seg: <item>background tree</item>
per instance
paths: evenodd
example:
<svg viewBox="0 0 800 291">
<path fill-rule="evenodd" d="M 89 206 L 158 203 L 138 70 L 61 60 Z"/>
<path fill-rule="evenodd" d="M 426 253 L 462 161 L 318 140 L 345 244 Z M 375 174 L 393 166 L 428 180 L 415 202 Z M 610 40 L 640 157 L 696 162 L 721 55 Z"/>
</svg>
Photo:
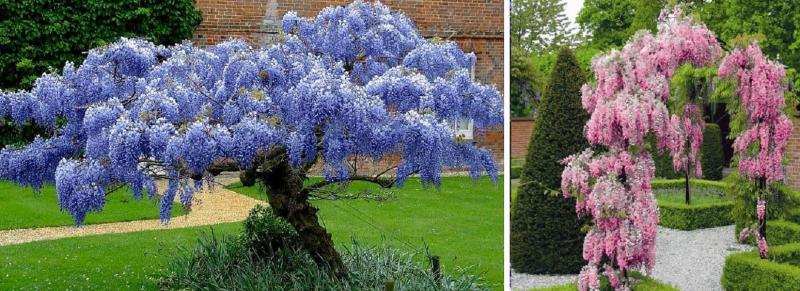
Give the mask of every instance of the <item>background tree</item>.
<svg viewBox="0 0 800 291">
<path fill-rule="evenodd" d="M 565 1 L 561 0 L 513 0 L 511 3 L 511 11 L 510 15 L 511 27 L 511 42 L 513 46 L 517 46 L 522 48 L 529 52 L 539 52 L 553 50 L 555 47 L 572 44 L 573 33 L 570 28 L 568 20 L 564 12 Z"/>
<path fill-rule="evenodd" d="M 635 6 L 631 0 L 585 0 L 584 4 L 577 17 L 576 21 L 589 38 L 589 42 L 592 46 L 605 49 L 610 46 L 615 47 L 619 47 L 629 39 L 632 34 L 630 30 L 635 14 Z"/>
<path fill-rule="evenodd" d="M 173 200 L 177 197 L 188 208 L 192 203 L 194 193 L 213 176 L 209 168 L 224 160 L 234 160 L 239 170 L 257 166 L 257 178 L 264 184 L 272 210 L 295 228 L 303 245 L 317 264 L 342 277 L 347 271 L 326 230 L 318 223 L 317 210 L 308 200 L 321 187 L 357 180 L 372 182 L 384 187 L 399 185 L 411 175 L 418 174 L 423 181 L 438 185 L 443 167 L 467 167 L 474 178 L 487 171 L 495 179 L 497 172 L 491 153 L 455 135 L 450 124 L 459 119 L 472 119 L 478 129 L 502 124 L 502 98 L 495 88 L 473 82 L 469 70 L 475 65 L 475 54 L 465 54 L 455 43 L 423 39 L 409 18 L 379 3 L 358 2 L 322 10 L 316 18 L 302 18 L 290 11 L 283 18 L 284 41 L 271 47 L 254 50 L 239 39 L 203 49 L 187 43 L 166 48 L 140 39 L 127 39 L 90 51 L 80 67 L 67 62 L 62 74 L 47 74 L 36 80 L 31 91 L 0 92 L 0 112 L 20 125 L 31 120 L 50 131 L 51 138 L 38 138 L 22 148 L 6 148 L 0 151 L 0 177 L 38 188 L 46 181 L 55 181 L 60 206 L 81 224 L 88 213 L 102 210 L 106 198 L 122 185 L 129 185 L 135 197 L 160 195 L 161 219 L 168 221 Z M 358 156 L 377 159 L 400 155 L 400 163 L 375 175 L 359 170 Z M 310 170 L 316 165 L 323 170 L 325 180 L 312 184 L 304 183 Z M 166 191 L 156 189 L 156 178 L 168 179 Z"/>
<path fill-rule="evenodd" d="M 561 184 L 562 159 L 588 146 L 587 140 L 583 136 L 583 126 L 589 117 L 581 107 L 580 90 L 586 79 L 584 74 L 571 50 L 565 48 L 560 51 L 549 81 L 529 146 L 521 180 L 521 188 L 513 206 L 511 221 L 511 264 L 516 271 L 527 273 L 576 273 L 583 264 L 581 250 L 583 243 L 581 229 L 583 223 L 575 213 L 575 199 L 565 200 L 552 194 Z"/>
<path fill-rule="evenodd" d="M 543 79 L 540 72 L 534 62 L 534 57 L 525 52 L 522 48 L 512 47 L 511 54 L 510 82 L 511 98 L 511 113 L 512 117 L 528 117 L 533 115 L 541 98 L 543 86 Z"/>
<path fill-rule="evenodd" d="M 85 58 L 85 51 L 114 41 L 121 37 L 142 37 L 158 44 L 172 44 L 191 38 L 194 30 L 201 20 L 201 14 L 192 0 L 152 1 L 133 0 L 113 1 L 68 1 L 37 0 L 33 1 L 0 1 L 0 88 L 30 88 L 36 78 L 42 74 L 62 67 L 66 61 L 79 62 Z M 36 135 L 44 133 L 42 129 L 34 124 L 25 124 L 20 127 L 16 126 L 4 117 L 0 122 L 0 148 L 6 145 L 17 145 L 31 141 Z"/>
</svg>

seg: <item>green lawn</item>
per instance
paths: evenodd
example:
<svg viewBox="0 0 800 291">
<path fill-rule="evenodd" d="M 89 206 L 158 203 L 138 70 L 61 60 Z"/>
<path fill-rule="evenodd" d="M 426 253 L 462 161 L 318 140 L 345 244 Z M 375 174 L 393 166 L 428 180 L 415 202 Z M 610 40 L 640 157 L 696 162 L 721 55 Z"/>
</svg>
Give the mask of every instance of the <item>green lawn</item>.
<svg viewBox="0 0 800 291">
<path fill-rule="evenodd" d="M 418 179 L 410 179 L 403 188 L 389 190 L 391 194 L 388 201 L 341 200 L 337 201 L 317 200 L 312 203 L 320 208 L 319 214 L 325 226 L 333 235 L 335 242 L 341 245 L 349 242 L 353 235 L 362 242 L 373 243 L 385 242 L 397 247 L 413 251 L 422 249 L 426 242 L 431 253 L 442 257 L 443 270 L 455 273 L 460 268 L 472 267 L 471 273 L 481 275 L 496 289 L 502 289 L 503 275 L 503 183 L 493 184 L 487 177 L 475 182 L 467 177 L 443 177 L 440 190 L 422 187 Z M 228 187 L 234 191 L 260 199 L 265 199 L 265 195 L 260 186 L 246 187 L 236 184 Z M 371 184 L 355 182 L 349 189 L 350 194 L 368 190 L 374 193 L 381 190 Z"/>
<path fill-rule="evenodd" d="M 66 212 L 61 211 L 58 204 L 55 187 L 51 185 L 45 185 L 39 194 L 34 193 L 33 188 L 24 188 L 7 181 L 0 181 L 0 226 L 0 230 L 72 225 L 74 224 L 72 217 Z M 129 190 L 120 190 L 107 196 L 107 202 L 102 212 L 87 214 L 86 224 L 93 224 L 110 222 L 127 221 L 158 218 L 158 201 L 144 198 L 136 201 Z M 173 216 L 181 215 L 184 211 L 177 204 L 173 209 Z"/>
<path fill-rule="evenodd" d="M 710 193 L 701 188 L 696 188 L 690 189 L 690 197 L 692 205 L 699 205 L 710 204 L 728 201 L 724 196 L 721 196 L 714 193 Z M 655 189 L 654 192 L 656 199 L 661 202 L 681 203 L 685 203 L 685 194 L 684 189 Z"/>
<path fill-rule="evenodd" d="M 202 231 L 209 231 L 211 227 L 196 227 L 179 229 L 146 231 L 124 234 L 112 234 L 43 241 L 0 247 L 0 290 L 122 290 L 157 289 L 154 280 L 179 245 L 187 245 L 195 243 L 198 236 Z M 214 233 L 239 233 L 241 228 L 240 223 L 213 225 Z"/>
</svg>

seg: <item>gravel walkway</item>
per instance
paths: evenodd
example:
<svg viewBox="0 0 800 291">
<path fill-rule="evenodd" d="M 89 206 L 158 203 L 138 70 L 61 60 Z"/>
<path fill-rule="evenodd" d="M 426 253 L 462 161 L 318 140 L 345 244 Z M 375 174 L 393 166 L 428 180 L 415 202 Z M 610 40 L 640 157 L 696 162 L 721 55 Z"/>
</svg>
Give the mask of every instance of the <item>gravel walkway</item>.
<svg viewBox="0 0 800 291">
<path fill-rule="evenodd" d="M 720 283 L 725 257 L 732 252 L 750 250 L 750 246 L 737 243 L 734 239 L 734 226 L 721 227 L 689 231 L 676 230 L 659 227 L 657 242 L 656 263 L 652 276 L 660 281 L 677 287 L 681 290 L 688 291 L 703 290 L 701 291 L 722 290 Z M 533 275 L 516 273 L 512 270 L 510 281 L 512 290 L 523 290 L 551 286 L 574 282 L 577 275 Z"/>
<path fill-rule="evenodd" d="M 511 290 L 525 290 L 533 288 L 540 288 L 552 286 L 562 285 L 575 282 L 578 275 L 537 275 L 518 273 L 512 269 L 510 277 Z"/>
<path fill-rule="evenodd" d="M 656 265 L 652 276 L 661 281 L 675 286 L 684 291 L 704 290 L 722 290 L 720 283 L 725 257 L 733 252 L 747 250 L 751 250 L 750 246 L 737 243 L 734 238 L 735 226 L 720 227 L 690 231 L 685 231 L 663 228 L 659 228 L 657 247 Z"/>
<path fill-rule="evenodd" d="M 172 218 L 168 224 L 164 225 L 158 219 L 88 225 L 77 228 L 72 226 L 50 227 L 30 229 L 20 229 L 0 231 L 0 245 L 7 245 L 18 244 L 35 241 L 56 239 L 60 238 L 91 235 L 111 233 L 123 233 L 157 229 L 172 229 L 240 221 L 245 219 L 253 207 L 264 202 L 228 190 L 219 185 L 215 185 L 214 189 L 210 191 L 206 190 L 196 193 L 192 211 L 184 215 Z M 224 177 L 216 180 L 224 185 L 232 181 L 231 177 Z M 164 185 L 158 185 L 163 189 Z"/>
</svg>

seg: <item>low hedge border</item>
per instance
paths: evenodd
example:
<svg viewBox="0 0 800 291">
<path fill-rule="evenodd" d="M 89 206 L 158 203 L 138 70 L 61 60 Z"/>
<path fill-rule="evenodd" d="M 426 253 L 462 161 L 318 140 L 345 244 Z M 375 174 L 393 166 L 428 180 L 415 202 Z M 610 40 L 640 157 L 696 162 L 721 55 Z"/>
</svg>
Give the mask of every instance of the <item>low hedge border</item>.
<svg viewBox="0 0 800 291">
<path fill-rule="evenodd" d="M 733 220 L 731 216 L 731 211 L 734 205 L 734 201 L 728 201 L 716 203 L 708 203 L 700 205 L 687 205 L 682 203 L 666 202 L 659 201 L 658 204 L 660 212 L 660 225 L 671 229 L 690 230 L 723 226 L 733 224 Z M 653 180 L 651 184 L 654 190 L 659 189 L 679 188 L 684 187 L 685 180 L 681 179 L 670 179 L 668 180 Z M 723 193 L 728 184 L 724 182 L 705 180 L 690 180 L 691 187 L 717 188 Z"/>
<path fill-rule="evenodd" d="M 725 290 L 796 290 L 800 284 L 800 244 L 795 243 L 770 248 L 768 260 L 762 260 L 756 251 L 737 253 L 730 255 L 726 258 L 721 281 L 722 285 Z"/>
</svg>

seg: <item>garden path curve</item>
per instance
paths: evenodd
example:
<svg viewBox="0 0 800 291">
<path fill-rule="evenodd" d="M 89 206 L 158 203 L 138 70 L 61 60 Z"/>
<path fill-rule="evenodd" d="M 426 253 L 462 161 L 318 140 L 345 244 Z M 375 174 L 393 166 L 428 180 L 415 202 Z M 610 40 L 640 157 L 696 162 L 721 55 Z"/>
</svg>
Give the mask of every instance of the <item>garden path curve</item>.
<svg viewBox="0 0 800 291">
<path fill-rule="evenodd" d="M 18 244 L 29 242 L 90 235 L 113 233 L 122 233 L 161 229 L 172 229 L 240 221 L 244 220 L 255 205 L 266 203 L 231 191 L 217 184 L 211 190 L 204 190 L 196 193 L 191 211 L 179 217 L 173 217 L 169 223 L 165 225 L 157 219 L 87 225 L 77 228 L 73 226 L 48 227 L 40 228 L 6 230 L 0 231 L 0 246 Z M 221 184 L 227 184 L 233 181 L 229 178 L 217 179 Z"/>
</svg>

